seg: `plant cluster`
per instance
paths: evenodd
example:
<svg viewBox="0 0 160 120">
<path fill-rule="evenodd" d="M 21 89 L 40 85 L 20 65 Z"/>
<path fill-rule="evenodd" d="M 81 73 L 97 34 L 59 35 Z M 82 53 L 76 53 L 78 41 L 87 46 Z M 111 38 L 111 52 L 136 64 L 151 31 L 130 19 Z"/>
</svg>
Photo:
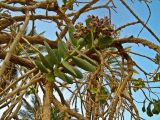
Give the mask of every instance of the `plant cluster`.
<svg viewBox="0 0 160 120">
<path fill-rule="evenodd" d="M 125 0 L 99 0 L 88 0 L 87 2 L 80 0 L 48 0 L 44 1 L 40 0 L 0 0 L 0 57 L 1 61 L 0 70 L 0 114 L 3 109 L 4 113 L 0 116 L 2 120 L 23 119 L 49 120 L 62 119 L 66 120 L 70 119 L 87 120 L 96 120 L 100 119 L 104 120 L 123 119 L 127 119 L 125 114 L 130 113 L 132 119 L 140 120 L 141 118 L 136 102 L 138 101 L 135 94 L 139 94 L 143 97 L 140 103 L 143 104 L 142 111 L 146 113 L 149 117 L 160 113 L 160 102 L 158 90 L 159 88 L 160 74 L 159 70 L 160 66 L 160 48 L 158 44 L 160 41 L 156 34 L 149 28 L 147 24 L 142 21 L 131 8 Z M 116 6 L 124 5 L 137 20 L 125 24 L 117 28 L 112 23 L 112 14 L 114 11 L 119 12 Z M 117 35 L 125 28 L 135 26 L 140 23 L 145 29 L 149 31 L 156 41 L 156 42 L 142 38 L 133 36 L 121 38 Z M 101 18 L 94 15 L 88 16 L 88 18 L 81 23 L 75 24 L 83 14 L 90 11 L 100 9 L 109 11 L 105 12 L 107 17 Z M 134 52 L 132 44 L 139 44 L 138 48 L 149 47 L 146 49 L 154 54 L 146 54 L 146 51 Z M 147 61 L 154 69 L 153 71 L 147 70 L 137 60 Z M 150 1 L 146 0 L 138 0 L 146 3 L 147 8 Z M 132 55 L 140 57 L 140 59 L 136 59 Z"/>
</svg>

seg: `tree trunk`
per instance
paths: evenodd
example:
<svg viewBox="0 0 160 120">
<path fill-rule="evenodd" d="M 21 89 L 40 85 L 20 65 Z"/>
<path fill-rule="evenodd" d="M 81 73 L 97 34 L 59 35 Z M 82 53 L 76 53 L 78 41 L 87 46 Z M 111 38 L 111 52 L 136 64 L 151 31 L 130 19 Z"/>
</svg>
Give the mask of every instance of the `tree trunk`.
<svg viewBox="0 0 160 120">
<path fill-rule="evenodd" d="M 51 82 L 47 82 L 45 86 L 45 93 L 44 97 L 43 108 L 42 107 L 43 111 L 42 116 L 42 120 L 50 120 L 51 116 L 51 100 L 50 99 L 52 95 L 53 88 L 52 87 L 52 83 Z"/>
</svg>

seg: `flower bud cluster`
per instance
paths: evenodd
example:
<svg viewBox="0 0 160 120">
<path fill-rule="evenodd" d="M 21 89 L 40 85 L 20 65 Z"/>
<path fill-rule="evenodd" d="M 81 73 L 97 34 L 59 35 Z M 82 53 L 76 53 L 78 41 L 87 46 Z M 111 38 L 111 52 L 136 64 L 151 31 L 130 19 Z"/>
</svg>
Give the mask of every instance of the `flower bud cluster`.
<svg viewBox="0 0 160 120">
<path fill-rule="evenodd" d="M 102 18 L 100 19 L 96 16 L 91 15 L 93 16 L 88 16 L 87 20 L 86 21 L 86 26 L 82 23 L 78 23 L 75 27 L 75 32 L 73 34 L 74 37 L 77 38 L 82 38 L 80 37 L 84 38 L 89 34 L 91 30 L 94 32 L 94 36 L 97 38 L 100 38 L 98 37 L 103 35 L 106 36 L 113 37 L 117 34 L 114 31 L 113 26 L 110 22 L 109 18 L 107 17 Z"/>
</svg>

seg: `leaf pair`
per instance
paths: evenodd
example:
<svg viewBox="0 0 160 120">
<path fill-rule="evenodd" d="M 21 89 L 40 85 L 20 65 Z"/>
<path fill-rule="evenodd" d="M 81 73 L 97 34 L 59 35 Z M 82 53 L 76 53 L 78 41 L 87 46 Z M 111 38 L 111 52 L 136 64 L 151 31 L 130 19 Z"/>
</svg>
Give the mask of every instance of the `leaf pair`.
<svg viewBox="0 0 160 120">
<path fill-rule="evenodd" d="M 74 56 L 73 55 L 72 59 L 77 66 L 87 71 L 94 72 L 96 70 L 96 66 L 93 65 L 87 61 L 81 58 Z"/>
<path fill-rule="evenodd" d="M 59 40 L 58 43 L 58 50 L 56 49 L 52 49 L 47 42 L 44 42 L 46 50 L 47 50 L 48 54 L 45 56 L 43 56 L 40 52 L 39 55 L 40 61 L 36 60 L 35 63 L 39 69 L 43 72 L 47 73 L 47 68 L 51 70 L 52 72 L 53 70 L 54 65 L 58 65 L 60 62 L 62 57 L 63 59 L 67 54 L 67 50 L 63 42 Z"/>
<path fill-rule="evenodd" d="M 55 76 L 56 76 L 63 80 L 64 81 L 65 81 L 70 84 L 74 83 L 73 82 L 73 79 L 62 72 L 57 68 L 55 68 L 54 71 Z"/>
<path fill-rule="evenodd" d="M 64 42 L 62 40 L 58 40 L 58 54 L 60 58 L 64 58 L 68 55 L 68 51 L 66 47 Z"/>
<path fill-rule="evenodd" d="M 49 46 L 47 42 L 44 42 L 46 49 L 48 53 L 47 59 L 49 63 L 51 66 L 52 68 L 54 65 L 55 64 L 59 64 L 58 56 L 56 54 L 55 50 L 54 50 Z"/>
<path fill-rule="evenodd" d="M 95 66 L 98 66 L 97 62 L 86 55 L 81 52 L 77 50 L 76 52 L 80 55 L 81 55 L 82 58 Z"/>
<path fill-rule="evenodd" d="M 39 54 L 40 58 L 42 62 L 46 67 L 51 69 L 52 70 L 54 66 L 54 65 L 58 65 L 61 61 L 61 57 L 62 58 L 66 57 L 68 53 L 67 54 L 67 49 L 63 41 L 59 40 L 58 41 L 58 50 L 56 49 L 52 49 L 47 42 L 44 42 L 46 49 L 48 53 L 49 54 L 44 57 L 42 54 Z"/>
<path fill-rule="evenodd" d="M 76 68 L 70 65 L 66 62 L 61 63 L 63 64 L 64 68 L 64 72 L 69 74 L 77 78 L 82 79 L 83 78 L 83 74 L 80 72 L 82 71 L 80 71 Z"/>
</svg>

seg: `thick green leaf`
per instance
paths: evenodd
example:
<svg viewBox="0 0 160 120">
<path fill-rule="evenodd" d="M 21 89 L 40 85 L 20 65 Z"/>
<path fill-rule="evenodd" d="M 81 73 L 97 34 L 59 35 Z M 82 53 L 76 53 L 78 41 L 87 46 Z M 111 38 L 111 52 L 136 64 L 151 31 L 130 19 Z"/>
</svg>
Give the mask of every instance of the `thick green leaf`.
<svg viewBox="0 0 160 120">
<path fill-rule="evenodd" d="M 74 66 L 72 66 L 65 61 L 62 61 L 62 65 L 69 71 L 76 76 L 76 73 L 73 67 Z"/>
<path fill-rule="evenodd" d="M 98 40 L 99 42 L 99 44 L 100 46 L 109 45 L 113 42 L 113 38 L 108 36 L 100 36 Z"/>
<path fill-rule="evenodd" d="M 62 72 L 57 68 L 55 68 L 54 71 L 55 76 L 56 76 L 65 81 L 66 81 L 65 74 Z"/>
<path fill-rule="evenodd" d="M 72 57 L 72 58 L 75 64 L 79 67 L 87 71 L 94 72 L 96 69 L 96 67 L 88 62 L 88 61 L 85 60 L 77 57 L 75 56 Z"/>
<path fill-rule="evenodd" d="M 77 50 L 77 54 L 78 52 L 82 57 L 83 58 L 86 60 L 90 63 L 94 65 L 94 66 L 98 66 L 98 63 L 97 62 L 86 55 Z"/>
<path fill-rule="evenodd" d="M 84 38 L 80 38 L 77 43 L 77 45 L 83 46 L 86 45 L 86 42 Z"/>
<path fill-rule="evenodd" d="M 68 84 L 73 84 L 73 78 L 69 77 L 70 76 L 65 75 L 66 81 Z"/>
<path fill-rule="evenodd" d="M 64 42 L 60 40 L 58 40 L 58 55 L 63 58 L 67 56 L 68 52 L 67 54 L 67 49 Z"/>
<path fill-rule="evenodd" d="M 83 75 L 81 71 L 74 67 L 73 66 L 74 72 L 75 70 L 76 75 L 71 72 L 67 69 L 64 68 L 64 72 L 69 74 L 77 78 L 82 79 L 83 77 Z"/>
<path fill-rule="evenodd" d="M 50 69 L 52 69 L 52 65 L 51 67 L 50 65 L 46 58 L 40 53 L 39 52 L 39 56 L 44 66 L 45 66 Z"/>
<path fill-rule="evenodd" d="M 54 66 L 53 62 L 51 62 L 51 59 L 49 55 L 46 55 L 44 56 L 47 62 L 48 62 L 50 66 L 50 70 L 51 68 L 52 67 Z"/>
<path fill-rule="evenodd" d="M 77 39 L 74 38 L 73 34 L 75 30 L 75 27 L 72 25 L 71 24 L 68 28 L 69 32 L 69 36 L 70 40 L 74 47 L 75 46 L 76 48 L 77 44 Z"/>
<path fill-rule="evenodd" d="M 56 76 L 63 80 L 64 81 L 65 81 L 70 84 L 74 83 L 73 82 L 73 79 L 70 77 L 66 75 L 57 68 L 55 68 L 54 71 L 55 76 Z"/>
<path fill-rule="evenodd" d="M 47 73 L 46 76 L 46 80 L 50 81 L 48 82 L 53 82 L 54 78 L 54 77 L 53 73 Z"/>
<path fill-rule="evenodd" d="M 52 68 L 54 64 L 58 64 L 59 62 L 57 57 L 53 49 L 49 46 L 47 42 L 44 42 L 46 49 L 48 53 L 48 61 L 50 64 L 51 66 L 52 64 Z"/>
<path fill-rule="evenodd" d="M 36 60 L 35 59 L 35 63 L 40 71 L 46 73 L 48 72 L 46 67 L 42 64 L 41 63 L 40 61 Z"/>
<path fill-rule="evenodd" d="M 76 76 L 77 78 L 82 79 L 83 77 L 83 75 L 81 71 L 76 68 L 74 68 L 75 72 L 76 72 Z"/>
</svg>

